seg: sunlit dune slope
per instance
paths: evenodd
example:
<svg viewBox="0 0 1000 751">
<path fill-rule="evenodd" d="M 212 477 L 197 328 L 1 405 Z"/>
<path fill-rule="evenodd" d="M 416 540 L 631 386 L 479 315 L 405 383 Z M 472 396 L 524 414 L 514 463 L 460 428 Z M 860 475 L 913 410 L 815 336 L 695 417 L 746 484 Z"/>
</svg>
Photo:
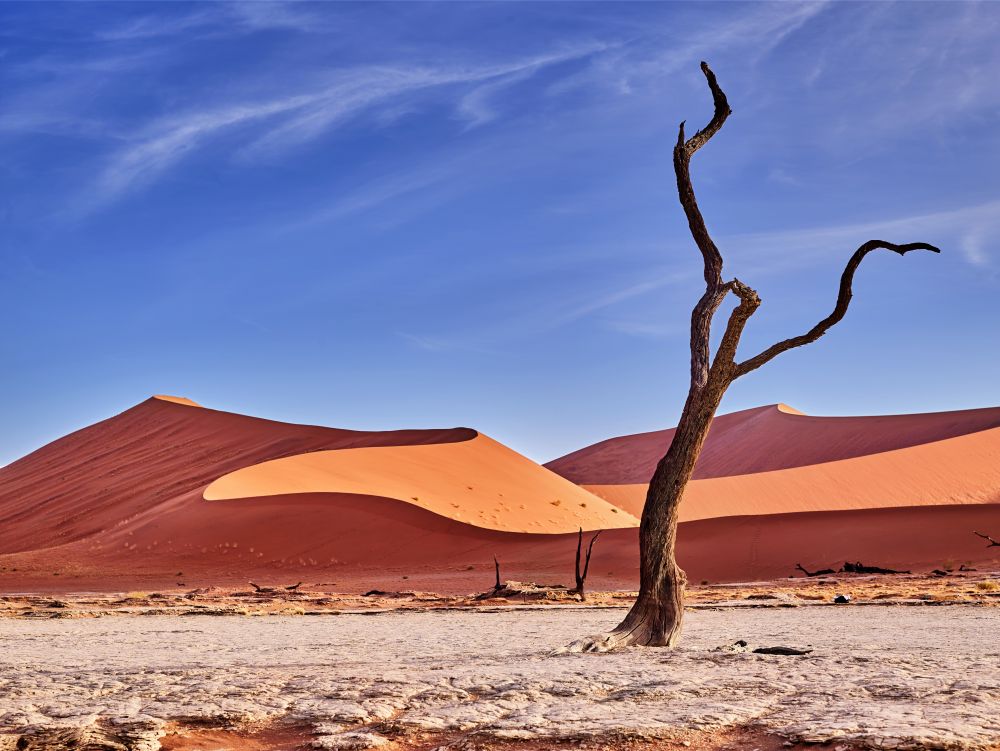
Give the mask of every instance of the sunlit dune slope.
<svg viewBox="0 0 1000 751">
<path fill-rule="evenodd" d="M 686 489 L 680 512 L 682 521 L 726 516 L 909 506 L 1000 503 L 1000 428 L 887 452 L 789 469 L 734 476 L 726 476 L 691 481 Z M 634 514 L 641 515 L 647 488 L 645 484 L 584 486 Z"/>
<path fill-rule="evenodd" d="M 240 469 L 213 482 L 203 494 L 208 501 L 308 493 L 342 493 L 393 498 L 412 503 L 440 515 L 485 528 L 505 531 L 546 533 L 634 526 L 639 520 L 482 434 L 470 440 L 445 444 L 352 449 L 314 452 L 270 461 Z"/>
<path fill-rule="evenodd" d="M 746 410 L 719 416 L 714 421 L 694 474 L 697 479 L 751 474 L 849 459 L 934 442 L 1000 427 L 1000 408 L 992 408 L 925 414 L 850 417 L 811 417 L 780 404 Z M 673 429 L 607 439 L 550 462 L 545 466 L 570 480 L 582 485 L 625 485 L 647 483 L 673 437 Z"/>
</svg>

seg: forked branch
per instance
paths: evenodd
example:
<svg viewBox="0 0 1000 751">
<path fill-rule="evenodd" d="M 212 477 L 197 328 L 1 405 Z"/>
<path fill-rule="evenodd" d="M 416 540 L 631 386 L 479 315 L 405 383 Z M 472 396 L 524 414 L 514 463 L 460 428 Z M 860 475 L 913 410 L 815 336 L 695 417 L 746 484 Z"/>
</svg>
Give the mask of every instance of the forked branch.
<svg viewBox="0 0 1000 751">
<path fill-rule="evenodd" d="M 902 255 L 913 250 L 927 250 L 939 254 L 941 249 L 926 243 L 918 243 L 896 244 L 881 240 L 870 240 L 859 247 L 849 260 L 841 278 L 838 296 L 833 312 L 804 334 L 784 340 L 770 347 L 759 354 L 739 364 L 736 371 L 736 378 L 758 368 L 785 351 L 808 344 L 817 340 L 845 316 L 852 298 L 852 286 L 855 273 L 864 257 L 873 250 L 886 249 Z"/>
</svg>

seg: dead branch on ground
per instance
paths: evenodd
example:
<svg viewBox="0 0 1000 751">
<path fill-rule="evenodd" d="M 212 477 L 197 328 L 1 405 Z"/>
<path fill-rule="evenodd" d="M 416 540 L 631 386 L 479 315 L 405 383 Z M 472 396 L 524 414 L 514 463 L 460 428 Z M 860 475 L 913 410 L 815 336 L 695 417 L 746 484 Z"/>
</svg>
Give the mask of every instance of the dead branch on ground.
<svg viewBox="0 0 1000 751">
<path fill-rule="evenodd" d="M 829 575 L 837 573 L 832 569 L 824 569 L 811 572 L 806 569 L 800 564 L 796 564 L 796 568 L 804 573 L 808 577 L 812 577 Z"/>
<path fill-rule="evenodd" d="M 989 536 L 978 532 L 977 530 L 972 532 L 979 537 L 985 539 L 988 543 L 987 547 L 991 547 L 996 546 L 1000 547 L 1000 542 L 993 539 Z"/>
<path fill-rule="evenodd" d="M 844 573 L 882 574 L 908 574 L 913 573 L 910 571 L 902 571 L 872 566 L 865 565 L 860 562 L 845 562 L 841 570 Z"/>
</svg>

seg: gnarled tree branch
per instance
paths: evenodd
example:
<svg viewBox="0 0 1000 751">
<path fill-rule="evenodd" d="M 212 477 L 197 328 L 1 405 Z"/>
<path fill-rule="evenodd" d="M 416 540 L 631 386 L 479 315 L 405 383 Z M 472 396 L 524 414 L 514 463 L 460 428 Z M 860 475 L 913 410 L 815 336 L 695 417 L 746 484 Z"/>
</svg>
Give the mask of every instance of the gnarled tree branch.
<svg viewBox="0 0 1000 751">
<path fill-rule="evenodd" d="M 709 123 L 689 139 L 685 140 L 685 123 L 681 122 L 673 155 L 675 172 L 679 199 L 688 221 L 690 231 L 703 257 L 706 290 L 692 312 L 691 345 L 692 362 L 691 379 L 693 388 L 702 388 L 707 383 L 710 357 L 710 329 L 713 316 L 725 297 L 727 291 L 722 282 L 722 272 L 723 262 L 721 254 L 711 237 L 697 203 L 689 170 L 691 156 L 720 129 L 731 112 L 727 99 L 707 63 L 701 62 L 701 68 L 713 93 L 714 113 Z"/>
<path fill-rule="evenodd" d="M 740 300 L 739 304 L 732 310 L 713 362 L 712 371 L 727 380 L 735 379 L 735 357 L 742 332 L 747 322 L 760 305 L 761 302 L 757 292 L 737 279 L 733 280 L 725 285 L 727 289 L 732 291 Z"/>
<path fill-rule="evenodd" d="M 714 113 L 712 118 L 705 128 L 698 131 L 689 139 L 684 144 L 689 156 L 706 144 L 716 132 L 720 130 L 725 121 L 732 112 L 725 94 L 717 82 L 716 76 L 705 61 L 701 61 L 700 66 L 706 78 L 713 97 Z M 681 128 L 685 125 L 682 121 Z"/>
<path fill-rule="evenodd" d="M 709 234 L 695 197 L 689 169 L 691 156 L 712 137 L 721 127 L 731 112 L 725 95 L 718 85 L 714 74 L 706 63 L 702 61 L 701 68 L 707 79 L 712 92 L 715 108 L 714 114 L 708 125 L 689 139 L 685 141 L 685 122 L 680 123 L 677 143 L 674 149 L 674 164 L 679 198 L 689 223 L 690 231 L 704 258 L 704 274 L 708 290 L 713 290 L 721 284 L 722 264 L 722 256 Z"/>
<path fill-rule="evenodd" d="M 758 368 L 783 352 L 815 341 L 843 318 L 847 311 L 852 297 L 852 285 L 855 272 L 866 255 L 875 249 L 886 249 L 902 255 L 913 250 L 926 250 L 940 254 L 940 249 L 927 243 L 919 243 L 896 244 L 881 240 L 870 240 L 859 247 L 849 260 L 841 277 L 838 297 L 833 312 L 804 334 L 784 340 L 770 347 L 759 354 L 739 364 L 736 371 L 736 378 Z"/>
</svg>

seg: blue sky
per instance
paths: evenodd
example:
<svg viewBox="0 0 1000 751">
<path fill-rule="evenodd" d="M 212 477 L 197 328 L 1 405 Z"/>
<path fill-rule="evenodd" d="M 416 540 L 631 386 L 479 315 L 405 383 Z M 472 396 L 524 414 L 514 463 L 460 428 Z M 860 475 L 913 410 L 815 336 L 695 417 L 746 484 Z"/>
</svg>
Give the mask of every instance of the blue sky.
<svg viewBox="0 0 1000 751">
<path fill-rule="evenodd" d="M 0 463 L 160 392 L 186 395 L 208 406 L 285 420 L 364 429 L 469 425 L 543 461 L 605 437 L 672 425 L 687 393 L 687 317 L 701 291 L 700 262 L 677 204 L 670 159 L 678 121 L 704 124 L 712 107 L 697 61 L 711 62 L 735 113 L 692 166 L 700 201 L 732 274 L 758 289 L 764 302 L 744 336 L 743 355 L 805 330 L 830 311 L 840 271 L 853 249 L 868 238 L 936 243 L 944 254 L 872 255 L 859 273 L 849 317 L 815 345 L 791 352 L 732 386 L 724 412 L 782 400 L 811 414 L 869 414 L 966 408 L 999 404 L 1000 237 L 1000 4 L 943 3 L 186 4 L 0 4 L 0 389 Z"/>
</svg>

